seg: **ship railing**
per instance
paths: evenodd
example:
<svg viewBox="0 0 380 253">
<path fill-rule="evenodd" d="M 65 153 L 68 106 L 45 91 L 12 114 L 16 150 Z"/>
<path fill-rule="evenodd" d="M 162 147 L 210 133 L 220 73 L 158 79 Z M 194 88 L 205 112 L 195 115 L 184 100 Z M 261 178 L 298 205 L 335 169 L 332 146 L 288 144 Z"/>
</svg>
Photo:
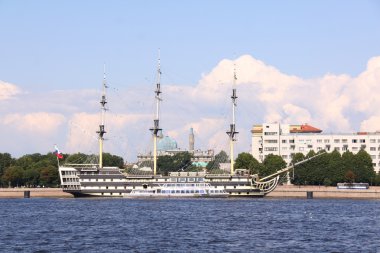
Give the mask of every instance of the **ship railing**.
<svg viewBox="0 0 380 253">
<path fill-rule="evenodd" d="M 155 175 L 157 176 L 149 175 L 143 175 L 133 174 L 123 173 L 123 175 L 127 178 L 131 178 L 131 179 L 135 178 L 139 178 L 150 179 L 156 177 L 154 178 L 161 177 L 161 175 Z"/>
<path fill-rule="evenodd" d="M 227 174 L 206 174 L 205 176 L 206 178 L 211 177 L 229 177 L 232 175 L 225 173 Z"/>
<path fill-rule="evenodd" d="M 72 167 L 80 169 L 83 171 L 97 171 L 99 169 L 99 165 L 97 164 L 66 164 L 62 167 Z"/>
</svg>

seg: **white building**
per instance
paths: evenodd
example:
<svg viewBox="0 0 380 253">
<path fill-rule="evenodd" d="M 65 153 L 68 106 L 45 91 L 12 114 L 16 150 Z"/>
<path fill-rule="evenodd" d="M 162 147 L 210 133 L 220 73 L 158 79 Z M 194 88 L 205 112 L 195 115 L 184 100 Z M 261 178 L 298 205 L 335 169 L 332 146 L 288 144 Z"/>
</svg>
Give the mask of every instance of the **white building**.
<svg viewBox="0 0 380 253">
<path fill-rule="evenodd" d="M 254 125 L 251 131 L 252 135 L 252 154 L 258 161 L 262 162 L 268 154 L 280 155 L 289 165 L 293 154 L 298 153 L 302 153 L 305 155 L 312 150 L 316 152 L 323 150 L 330 152 L 336 150 L 342 153 L 348 150 L 355 154 L 362 148 L 371 156 L 374 169 L 379 174 L 380 166 L 380 132 L 371 133 L 367 132 L 362 132 L 346 134 L 324 134 L 321 130 L 306 124 L 304 125 L 298 125 L 280 124 L 270 124 Z"/>
</svg>

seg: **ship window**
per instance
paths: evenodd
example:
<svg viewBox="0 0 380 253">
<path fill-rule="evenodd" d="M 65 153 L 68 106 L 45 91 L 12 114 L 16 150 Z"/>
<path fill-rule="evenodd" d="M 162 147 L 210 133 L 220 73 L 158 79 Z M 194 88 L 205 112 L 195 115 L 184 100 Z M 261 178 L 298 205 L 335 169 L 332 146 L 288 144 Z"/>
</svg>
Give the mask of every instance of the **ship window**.
<svg viewBox="0 0 380 253">
<path fill-rule="evenodd" d="M 181 193 L 185 193 L 185 190 L 181 190 Z"/>
<path fill-rule="evenodd" d="M 119 194 L 120 195 L 122 195 L 121 191 Z"/>
<path fill-rule="evenodd" d="M 179 182 L 186 182 L 186 178 L 179 178 Z"/>
<path fill-rule="evenodd" d="M 234 186 L 234 189 L 236 189 L 236 186 Z"/>
<path fill-rule="evenodd" d="M 188 178 L 188 182 L 195 182 L 195 178 Z"/>
<path fill-rule="evenodd" d="M 111 179 L 111 182 L 113 182 L 113 179 Z"/>
<path fill-rule="evenodd" d="M 108 189 L 108 186 L 106 186 L 106 189 Z"/>
<path fill-rule="evenodd" d="M 199 193 L 199 190 L 195 190 L 195 193 Z"/>
<path fill-rule="evenodd" d="M 176 190 L 176 193 L 180 193 L 180 190 Z"/>
<path fill-rule="evenodd" d="M 170 178 L 170 182 L 176 182 L 177 181 L 176 178 Z"/>
</svg>

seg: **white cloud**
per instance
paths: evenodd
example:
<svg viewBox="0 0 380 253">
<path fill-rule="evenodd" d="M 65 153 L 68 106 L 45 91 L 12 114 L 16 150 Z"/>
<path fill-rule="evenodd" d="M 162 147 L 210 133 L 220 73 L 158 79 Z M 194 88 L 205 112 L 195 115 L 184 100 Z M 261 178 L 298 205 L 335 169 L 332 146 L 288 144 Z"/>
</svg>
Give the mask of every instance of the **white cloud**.
<svg viewBox="0 0 380 253">
<path fill-rule="evenodd" d="M 363 121 L 360 126 L 360 131 L 365 132 L 379 132 L 380 130 L 380 116 L 373 116 L 368 119 Z"/>
<path fill-rule="evenodd" d="M 41 135 L 45 135 L 43 134 L 50 135 L 57 131 L 59 126 L 64 123 L 65 119 L 63 115 L 55 113 L 37 112 L 38 113 L 22 114 L 10 114 L 6 115 L 1 121 L 2 124 L 6 126 L 15 128 L 22 133 L 36 134 Z"/>
<path fill-rule="evenodd" d="M 311 121 L 311 116 L 308 110 L 304 108 L 288 103 L 283 106 L 284 113 L 288 116 L 284 119 L 284 123 L 292 124 L 295 122 L 303 123 L 307 122 L 306 123 Z"/>
<path fill-rule="evenodd" d="M 294 124 L 308 123 L 322 129 L 326 132 L 356 132 L 360 126 L 360 131 L 375 131 L 380 129 L 380 101 L 376 92 L 380 89 L 380 57 L 370 58 L 366 69 L 356 77 L 351 77 L 345 74 L 329 74 L 313 79 L 305 79 L 287 74 L 248 55 L 244 55 L 234 60 L 223 59 L 195 85 L 189 86 L 174 84 L 162 86 L 163 98 L 161 109 L 161 126 L 166 134 L 176 139 L 180 147 L 185 150 L 188 146 L 188 136 L 190 127 L 194 127 L 196 148 L 207 149 L 211 148 L 228 150 L 228 137 L 225 133 L 231 120 L 231 94 L 234 66 L 237 72 L 237 102 L 236 117 L 237 129 L 240 133 L 236 147 L 237 153 L 250 150 L 251 137 L 250 131 L 253 124 L 265 122 L 284 122 Z M 7 136 L 14 136 L 10 140 L 17 139 L 19 134 L 28 135 L 36 143 L 35 132 L 51 134 L 59 130 L 63 131 L 59 141 L 66 144 L 62 148 L 66 152 L 97 152 L 97 140 L 96 133 L 100 120 L 99 98 L 101 93 L 95 90 L 51 91 L 31 96 L 17 96 L 21 90 L 16 86 L 0 82 L 0 90 L 6 90 L 0 97 L 4 103 L 13 97 L 17 103 L 13 103 L 5 115 L 0 115 L 1 124 L 12 127 L 7 129 Z M 136 154 L 151 150 L 152 143 L 149 129 L 152 125 L 154 109 L 153 92 L 154 86 L 150 87 L 136 87 L 124 90 L 119 90 L 117 94 L 109 92 L 109 110 L 106 117 L 106 137 L 105 150 L 126 157 L 130 160 L 136 160 Z M 44 143 L 49 144 L 50 140 L 46 139 Z"/>
<path fill-rule="evenodd" d="M 0 80 L 0 100 L 5 100 L 13 98 L 16 95 L 20 93 L 21 93 L 21 89 L 15 85 L 10 83 L 5 82 Z"/>
</svg>

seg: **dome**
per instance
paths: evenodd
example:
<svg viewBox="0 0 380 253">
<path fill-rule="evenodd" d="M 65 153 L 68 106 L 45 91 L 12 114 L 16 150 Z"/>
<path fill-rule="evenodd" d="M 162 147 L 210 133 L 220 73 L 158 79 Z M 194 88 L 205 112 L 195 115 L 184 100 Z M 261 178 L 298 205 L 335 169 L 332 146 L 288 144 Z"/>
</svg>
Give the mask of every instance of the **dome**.
<svg viewBox="0 0 380 253">
<path fill-rule="evenodd" d="M 158 141 L 157 148 L 158 151 L 164 151 L 173 150 L 177 149 L 177 142 L 173 139 L 168 136 L 166 136 L 164 137 Z"/>
</svg>

